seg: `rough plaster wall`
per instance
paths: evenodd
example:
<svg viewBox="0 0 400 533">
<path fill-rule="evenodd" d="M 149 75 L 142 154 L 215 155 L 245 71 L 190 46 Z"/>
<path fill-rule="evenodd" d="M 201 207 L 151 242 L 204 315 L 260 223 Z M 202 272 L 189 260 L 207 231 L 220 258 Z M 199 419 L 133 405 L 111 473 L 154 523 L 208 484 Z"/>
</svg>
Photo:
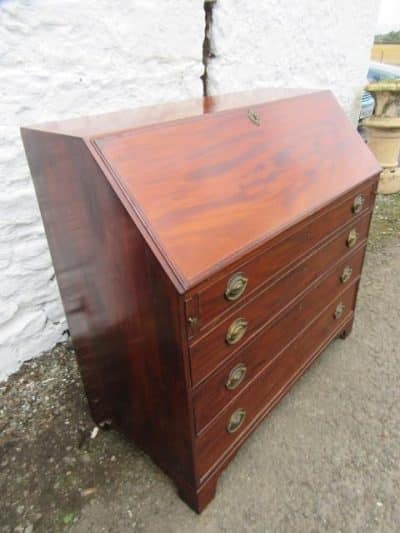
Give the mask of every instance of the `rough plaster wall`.
<svg viewBox="0 0 400 533">
<path fill-rule="evenodd" d="M 112 0 L 34 0 L 0 0 L 0 238 L 0 380 L 16 369 L 23 360 L 40 354 L 61 339 L 66 325 L 44 233 L 18 130 L 19 126 L 50 120 L 103 112 L 146 104 L 177 100 L 201 95 L 202 45 L 204 34 L 204 14 L 202 2 L 192 2 L 185 0 Z"/>
<path fill-rule="evenodd" d="M 217 0 L 213 9 L 213 23 L 211 33 L 212 52 L 217 56 L 208 63 L 209 94 L 215 94 L 263 86 L 275 86 L 321 88 L 331 88 L 350 118 L 356 123 L 359 111 L 361 93 L 366 81 L 366 76 L 380 0 L 262 0 Z"/>
</svg>

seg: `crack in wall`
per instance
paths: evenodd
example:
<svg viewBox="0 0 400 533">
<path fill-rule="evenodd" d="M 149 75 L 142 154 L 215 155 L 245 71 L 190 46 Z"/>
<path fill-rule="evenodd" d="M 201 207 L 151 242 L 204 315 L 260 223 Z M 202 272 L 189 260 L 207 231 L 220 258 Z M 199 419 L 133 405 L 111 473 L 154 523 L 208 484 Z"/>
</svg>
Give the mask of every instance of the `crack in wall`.
<svg viewBox="0 0 400 533">
<path fill-rule="evenodd" d="M 203 58 L 204 71 L 201 77 L 202 82 L 203 86 L 203 96 L 208 96 L 208 66 L 210 59 L 216 57 L 212 50 L 212 44 L 211 39 L 213 16 L 213 9 L 217 0 L 204 0 L 205 22 L 205 26 L 203 46 Z"/>
</svg>

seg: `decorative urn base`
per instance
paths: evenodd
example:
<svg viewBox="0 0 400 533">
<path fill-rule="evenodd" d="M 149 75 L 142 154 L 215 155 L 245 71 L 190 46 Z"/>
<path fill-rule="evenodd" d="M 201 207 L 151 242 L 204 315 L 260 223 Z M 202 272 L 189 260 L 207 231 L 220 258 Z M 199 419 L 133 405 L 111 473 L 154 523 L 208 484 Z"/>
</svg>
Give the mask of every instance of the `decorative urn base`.
<svg viewBox="0 0 400 533">
<path fill-rule="evenodd" d="M 400 171 L 399 164 L 400 142 L 400 118 L 396 117 L 372 116 L 364 119 L 363 124 L 366 132 L 368 145 L 384 169 L 381 174 L 378 188 L 378 192 L 384 194 L 390 194 L 400 191 Z"/>
<path fill-rule="evenodd" d="M 386 168 L 381 172 L 379 181 L 378 186 L 378 193 L 383 194 L 392 194 L 400 191 L 400 167 L 396 167 L 392 168 Z"/>
</svg>

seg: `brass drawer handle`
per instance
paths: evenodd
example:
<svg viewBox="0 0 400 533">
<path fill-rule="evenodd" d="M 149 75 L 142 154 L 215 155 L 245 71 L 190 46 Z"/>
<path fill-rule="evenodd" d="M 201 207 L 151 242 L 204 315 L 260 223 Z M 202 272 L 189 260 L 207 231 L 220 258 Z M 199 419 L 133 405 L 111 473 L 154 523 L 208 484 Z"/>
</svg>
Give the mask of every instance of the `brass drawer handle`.
<svg viewBox="0 0 400 533">
<path fill-rule="evenodd" d="M 228 433 L 232 433 L 236 432 L 243 423 L 246 417 L 246 412 L 243 408 L 239 408 L 232 414 L 230 418 L 226 429 L 227 429 Z"/>
<path fill-rule="evenodd" d="M 345 266 L 341 275 L 340 278 L 341 283 L 345 283 L 351 278 L 353 270 L 352 269 L 350 266 Z"/>
<path fill-rule="evenodd" d="M 231 345 L 235 344 L 241 340 L 247 331 L 248 323 L 244 318 L 237 318 L 229 327 L 225 338 L 226 342 Z"/>
<path fill-rule="evenodd" d="M 247 370 L 246 366 L 243 364 L 239 364 L 230 371 L 227 381 L 225 385 L 228 390 L 233 390 L 237 388 L 242 382 L 246 376 Z"/>
<path fill-rule="evenodd" d="M 337 306 L 334 313 L 334 317 L 336 320 L 342 317 L 343 314 L 345 310 L 345 306 L 341 301 Z"/>
<path fill-rule="evenodd" d="M 356 230 L 354 229 L 352 229 L 349 233 L 348 237 L 346 241 L 347 247 L 350 248 L 354 247 L 358 239 L 358 235 Z"/>
<path fill-rule="evenodd" d="M 248 279 L 242 272 L 238 272 L 233 275 L 229 280 L 225 292 L 225 298 L 230 301 L 234 301 L 240 298 L 244 292 L 247 286 Z"/>
<path fill-rule="evenodd" d="M 352 207 L 352 211 L 354 214 L 358 214 L 362 209 L 365 201 L 365 199 L 363 195 L 357 195 L 354 200 Z"/>
</svg>

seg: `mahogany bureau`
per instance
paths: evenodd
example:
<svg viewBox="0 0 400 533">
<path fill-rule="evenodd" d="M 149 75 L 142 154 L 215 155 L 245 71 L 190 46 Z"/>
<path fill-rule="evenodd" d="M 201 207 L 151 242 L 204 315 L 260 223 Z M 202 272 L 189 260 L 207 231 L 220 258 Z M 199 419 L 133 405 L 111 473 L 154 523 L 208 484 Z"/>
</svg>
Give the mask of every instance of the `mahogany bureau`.
<svg viewBox="0 0 400 533">
<path fill-rule="evenodd" d="M 108 421 L 144 450 L 175 482 L 182 498 L 199 513 L 213 497 L 218 477 L 243 442 L 332 339 L 350 333 L 380 167 L 345 116 L 330 92 L 267 89 L 52 123 L 22 129 L 22 135 L 92 416 L 99 425 Z"/>
</svg>

